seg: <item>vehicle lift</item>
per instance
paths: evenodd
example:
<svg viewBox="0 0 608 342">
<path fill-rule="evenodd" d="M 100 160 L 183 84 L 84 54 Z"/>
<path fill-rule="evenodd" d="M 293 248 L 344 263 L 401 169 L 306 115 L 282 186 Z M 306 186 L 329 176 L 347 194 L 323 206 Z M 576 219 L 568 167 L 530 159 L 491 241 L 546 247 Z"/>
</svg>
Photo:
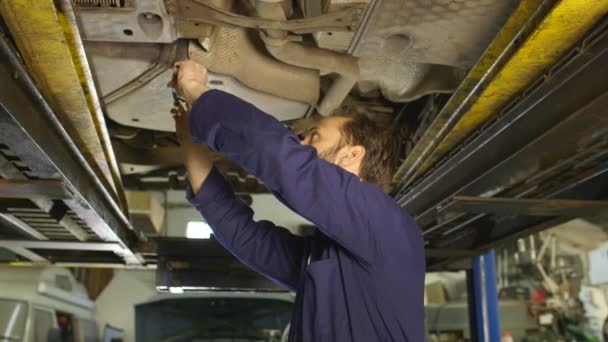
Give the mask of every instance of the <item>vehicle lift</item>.
<svg viewBox="0 0 608 342">
<path fill-rule="evenodd" d="M 606 216 L 608 207 L 608 1 L 586 0 L 541 1 L 523 0 L 448 102 L 415 135 L 417 140 L 396 174 L 392 195 L 418 222 L 424 234 L 428 271 L 467 269 L 472 333 L 476 341 L 500 341 L 494 247 L 578 217 Z M 130 223 L 119 172 L 70 1 L 39 0 L 35 2 L 16 0 L 0 3 L 3 24 L 0 36 L 0 257 L 16 265 L 42 265 L 50 263 L 72 267 L 158 267 L 157 275 L 167 287 L 197 278 L 196 271 L 167 267 L 187 260 L 204 264 L 205 258 L 222 261 L 238 269 L 237 262 L 214 242 L 204 242 L 208 248 L 192 248 L 193 241 L 147 238 Z M 222 267 L 201 268 L 221 284 Z M 272 287 L 266 282 L 249 279 L 242 287 Z"/>
</svg>

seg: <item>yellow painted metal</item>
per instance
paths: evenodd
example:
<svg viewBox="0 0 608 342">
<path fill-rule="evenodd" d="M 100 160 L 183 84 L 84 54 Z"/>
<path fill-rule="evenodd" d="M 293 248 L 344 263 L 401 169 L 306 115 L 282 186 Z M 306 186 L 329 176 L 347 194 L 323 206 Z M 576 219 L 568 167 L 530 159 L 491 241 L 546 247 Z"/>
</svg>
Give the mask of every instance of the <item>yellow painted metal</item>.
<svg viewBox="0 0 608 342">
<path fill-rule="evenodd" d="M 415 168 L 421 166 L 419 163 L 426 157 L 424 154 L 426 149 L 433 149 L 432 145 L 445 128 L 448 121 L 455 111 L 466 102 L 470 100 L 471 93 L 478 87 L 483 78 L 488 76 L 488 74 L 495 65 L 506 52 L 512 41 L 529 22 L 541 4 L 543 0 L 522 0 L 510 16 L 496 37 L 490 44 L 478 62 L 472 69 L 450 99 L 442 109 L 432 124 L 426 131 L 412 151 L 409 154 L 394 176 L 393 181 L 396 183 L 400 182 L 407 173 L 416 171 Z"/>
<path fill-rule="evenodd" d="M 95 94 L 93 82 L 87 80 L 87 71 L 83 70 L 85 57 L 74 44 L 81 41 L 74 28 L 75 23 L 57 9 L 53 0 L 13 0 L 9 1 L 0 1 L 0 13 L 7 25 L 25 63 L 43 95 L 58 116 L 64 127 L 76 143 L 91 166 L 112 194 L 121 194 L 122 190 L 117 165 L 111 165 L 108 156 L 111 152 L 108 148 L 109 139 L 103 139 L 100 130 L 105 129 L 99 121 L 100 107 L 92 98 Z"/>
<path fill-rule="evenodd" d="M 88 62 L 84 49 L 74 11 L 70 0 L 54 0 L 58 10 L 57 15 L 65 35 L 68 46 L 81 84 L 83 88 L 85 97 L 107 161 L 109 166 L 117 197 L 124 211 L 128 212 L 126 196 L 121 178 L 119 165 L 114 152 L 111 140 L 106 124 L 104 116 Z"/>
<path fill-rule="evenodd" d="M 490 118 L 498 113 L 512 99 L 523 91 L 534 81 L 540 77 L 556 62 L 602 17 L 608 13 L 608 0 L 560 0 L 543 20 L 537 28 L 495 77 L 468 111 L 461 118 L 456 125 L 418 171 L 419 174 L 423 173 L 444 155 Z"/>
</svg>

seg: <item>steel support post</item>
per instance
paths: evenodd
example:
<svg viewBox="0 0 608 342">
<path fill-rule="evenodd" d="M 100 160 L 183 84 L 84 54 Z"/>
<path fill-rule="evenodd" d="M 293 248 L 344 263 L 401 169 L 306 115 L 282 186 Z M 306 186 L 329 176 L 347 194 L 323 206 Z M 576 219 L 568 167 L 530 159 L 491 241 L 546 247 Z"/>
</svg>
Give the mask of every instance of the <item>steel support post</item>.
<svg viewBox="0 0 608 342">
<path fill-rule="evenodd" d="M 468 306 L 469 328 L 470 342 L 479 342 L 477 334 L 478 329 L 477 327 L 478 325 L 476 313 L 476 303 L 475 288 L 474 273 L 472 269 L 468 269 L 466 272 L 466 276 L 467 294 L 468 292 L 467 300 Z"/>
<path fill-rule="evenodd" d="M 475 334 L 478 342 L 495 342 L 500 341 L 501 337 L 500 323 L 496 277 L 496 270 L 495 253 L 493 250 L 485 254 L 473 258 L 473 264 L 472 274 L 473 282 L 473 293 L 469 286 L 469 297 L 473 295 L 473 301 L 469 300 L 470 305 L 474 301 L 474 306 L 469 308 L 474 311 L 474 315 L 469 316 L 476 319 L 470 323 L 476 328 Z"/>
</svg>

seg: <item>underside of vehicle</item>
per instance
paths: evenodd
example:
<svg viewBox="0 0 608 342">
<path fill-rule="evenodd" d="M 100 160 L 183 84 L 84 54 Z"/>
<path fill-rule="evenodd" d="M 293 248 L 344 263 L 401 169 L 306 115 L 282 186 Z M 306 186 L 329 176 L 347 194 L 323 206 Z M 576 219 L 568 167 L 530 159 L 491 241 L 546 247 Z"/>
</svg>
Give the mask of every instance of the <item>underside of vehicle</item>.
<svg viewBox="0 0 608 342">
<path fill-rule="evenodd" d="M 174 136 L 174 124 L 169 112 L 173 105 L 167 85 L 173 72 L 173 64 L 176 60 L 190 58 L 205 65 L 210 71 L 210 87 L 227 91 L 252 103 L 286 124 L 317 114 L 328 115 L 341 105 L 359 106 L 377 120 L 400 129 L 402 142 L 407 142 L 424 110 L 439 106 L 456 88 L 513 11 L 517 1 L 383 1 L 381 8 L 371 9 L 371 2 L 335 0 L 265 1 L 206 1 L 188 0 L 86 1 L 76 1 L 77 15 L 85 48 L 102 103 L 106 110 L 108 128 L 127 188 L 162 190 L 174 187 L 183 188 L 184 174 Z M 218 157 L 224 173 L 230 175 L 237 192 L 247 193 L 265 190 L 225 158 Z"/>
</svg>

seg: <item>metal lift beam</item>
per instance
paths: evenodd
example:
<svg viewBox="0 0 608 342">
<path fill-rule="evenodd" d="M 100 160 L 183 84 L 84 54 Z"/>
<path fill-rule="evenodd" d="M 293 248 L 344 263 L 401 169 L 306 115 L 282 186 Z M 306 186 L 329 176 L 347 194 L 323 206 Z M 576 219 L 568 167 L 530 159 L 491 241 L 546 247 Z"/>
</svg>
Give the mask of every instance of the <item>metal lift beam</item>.
<svg viewBox="0 0 608 342">
<path fill-rule="evenodd" d="M 608 116 L 602 115 L 601 108 L 606 103 L 608 88 L 602 76 L 608 71 L 608 31 L 605 26 L 598 36 L 592 36 L 572 51 L 575 55 L 566 61 L 562 66 L 542 77 L 543 82 L 530 92 L 497 120 L 484 129 L 429 174 L 411 187 L 403 195 L 398 197 L 399 203 L 412 212 L 419 214 L 441 200 L 457 194 L 475 195 L 503 188 L 536 172 L 578 151 L 581 143 L 593 136 L 602 133 L 602 127 L 608 126 Z"/>
<path fill-rule="evenodd" d="M 509 53 L 521 37 L 520 33 L 513 35 L 513 26 L 523 18 L 530 18 L 533 22 L 535 16 L 529 14 L 534 1 L 523 1 L 481 59 L 428 129 L 401 166 L 394 180 L 399 183 L 401 190 L 425 172 L 449 152 L 455 148 L 484 123 L 496 115 L 516 97 L 521 94 L 574 46 L 579 39 L 608 12 L 608 2 L 591 0 L 565 0 L 557 2 L 536 28 L 503 66 L 502 61 Z M 501 43 L 511 35 L 514 42 L 510 45 Z M 551 1 L 541 2 L 540 9 L 546 3 Z M 501 65 L 498 72 L 495 64 Z M 522 34 L 527 30 L 524 24 Z M 478 75 L 484 71 L 483 76 Z M 496 63 L 490 63 L 494 59 Z"/>
<path fill-rule="evenodd" d="M 608 99 L 608 86 L 603 76 L 608 74 L 608 21 L 604 20 L 548 72 L 537 80 L 534 85 L 490 122 L 483 127 L 427 174 L 397 195 L 398 202 L 414 215 L 424 232 L 427 248 L 436 250 L 437 258 L 430 257 L 427 264 L 435 270 L 450 260 L 439 256 L 442 249 L 483 251 L 511 238 L 550 227 L 546 222 L 557 222 L 552 217 L 534 217 L 525 212 L 498 213 L 450 212 L 451 203 L 458 195 L 488 198 L 497 197 L 535 201 L 568 200 L 598 201 L 608 198 Z M 572 211 L 553 211 L 562 220 L 571 216 Z M 585 203 L 598 207 L 604 203 Z"/>
<path fill-rule="evenodd" d="M 81 39 L 75 15 L 70 0 L 39 0 L 35 1 L 23 0 L 0 1 L 0 12 L 7 27 L 32 78 L 54 112 L 60 119 L 63 126 L 77 145 L 85 158 L 106 187 L 126 210 L 126 202 L 118 165 L 115 157 L 103 114 Z"/>
<path fill-rule="evenodd" d="M 63 215 L 67 220 L 71 217 L 65 213 L 73 212 L 75 222 L 81 222 L 95 234 L 101 241 L 114 243 L 120 247 L 120 255 L 126 264 L 137 265 L 141 263 L 140 258 L 131 251 L 130 247 L 142 238 L 135 232 L 118 204 L 97 176 L 40 93 L 6 38 L 0 36 L 0 144 L 11 153 L 21 166 L 24 176 L 18 177 L 21 185 L 31 179 L 30 188 L 40 185 L 40 179 L 59 181 L 71 198 L 60 200 L 47 200 L 55 206 L 66 206 Z M 56 241 L 57 249 L 62 249 L 61 241 Z M 46 241 L 52 246 L 54 241 Z M 4 182 L 11 182 L 10 178 Z"/>
</svg>

